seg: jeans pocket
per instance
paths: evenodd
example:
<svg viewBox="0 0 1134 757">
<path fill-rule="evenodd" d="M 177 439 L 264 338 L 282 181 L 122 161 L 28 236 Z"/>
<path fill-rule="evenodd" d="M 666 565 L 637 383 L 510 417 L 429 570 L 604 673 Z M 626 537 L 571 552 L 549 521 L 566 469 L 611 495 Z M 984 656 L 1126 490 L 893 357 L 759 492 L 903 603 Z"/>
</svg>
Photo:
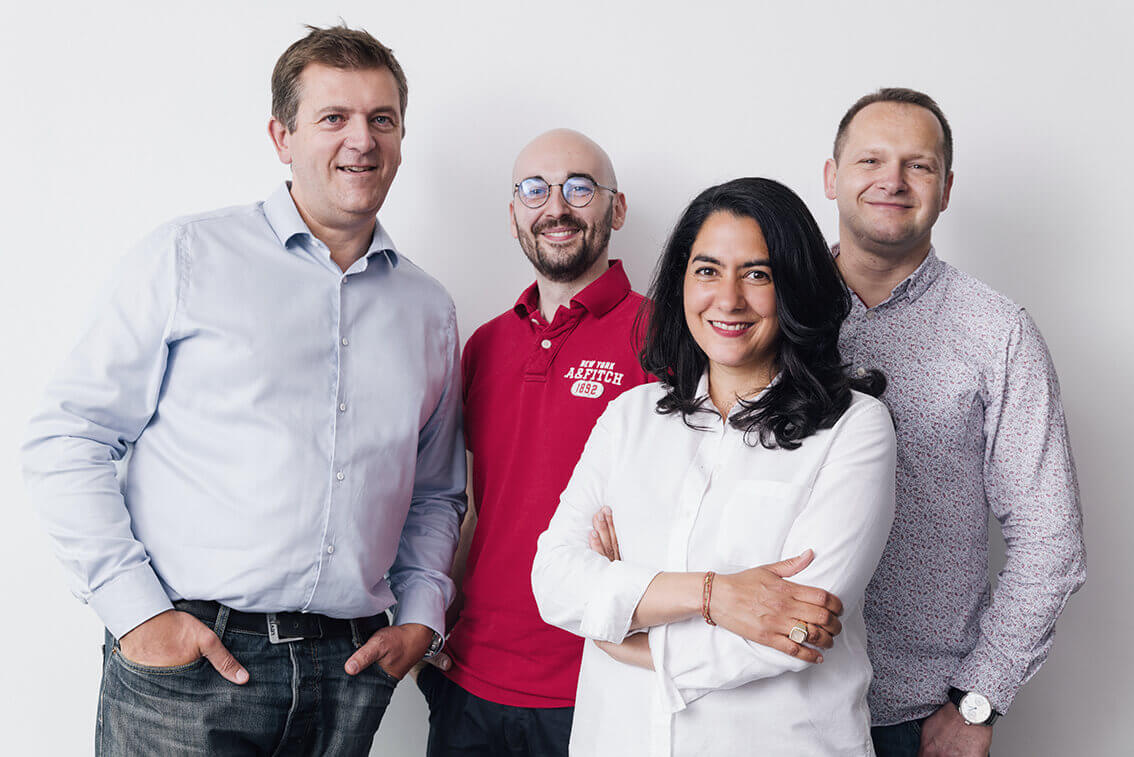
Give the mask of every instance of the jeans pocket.
<svg viewBox="0 0 1134 757">
<path fill-rule="evenodd" d="M 417 674 L 416 683 L 419 690 L 423 695 L 429 704 L 432 700 L 432 695 L 436 689 L 437 681 L 436 677 L 441 674 L 433 665 L 426 663 Z"/>
<path fill-rule="evenodd" d="M 154 666 L 146 665 L 132 661 L 123 654 L 120 646 L 116 645 L 111 652 L 112 658 L 116 659 L 127 669 L 140 674 L 155 676 L 183 674 L 197 670 L 207 663 L 207 658 L 201 657 L 188 663 L 172 666 Z"/>
<path fill-rule="evenodd" d="M 386 683 L 392 687 L 396 687 L 401 679 L 396 678 L 385 670 L 381 666 L 378 662 L 373 662 L 366 670 L 372 670 Z M 363 639 L 361 644 L 352 638 L 351 643 L 355 650 L 360 649 L 363 644 L 367 640 Z"/>
<path fill-rule="evenodd" d="M 400 683 L 400 679 L 396 678 L 385 670 L 376 662 L 371 665 L 371 668 L 392 687 L 396 687 Z"/>
</svg>

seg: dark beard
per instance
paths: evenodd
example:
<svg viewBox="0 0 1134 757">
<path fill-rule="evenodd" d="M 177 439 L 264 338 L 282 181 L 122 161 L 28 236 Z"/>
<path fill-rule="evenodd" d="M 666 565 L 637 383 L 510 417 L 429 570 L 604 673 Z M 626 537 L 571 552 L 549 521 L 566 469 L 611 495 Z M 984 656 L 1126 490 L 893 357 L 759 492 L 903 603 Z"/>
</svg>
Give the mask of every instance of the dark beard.
<svg viewBox="0 0 1134 757">
<path fill-rule="evenodd" d="M 519 230 L 518 236 L 520 244 L 525 254 L 539 274 L 547 280 L 558 283 L 567 283 L 577 279 L 587 272 L 608 246 L 612 225 L 613 201 L 602 220 L 593 227 L 586 227 L 574 217 L 568 216 L 546 220 L 530 230 Z M 551 257 L 539 244 L 537 237 L 541 230 L 557 225 L 563 225 L 582 230 L 581 244 L 575 254 L 564 257 Z"/>
</svg>

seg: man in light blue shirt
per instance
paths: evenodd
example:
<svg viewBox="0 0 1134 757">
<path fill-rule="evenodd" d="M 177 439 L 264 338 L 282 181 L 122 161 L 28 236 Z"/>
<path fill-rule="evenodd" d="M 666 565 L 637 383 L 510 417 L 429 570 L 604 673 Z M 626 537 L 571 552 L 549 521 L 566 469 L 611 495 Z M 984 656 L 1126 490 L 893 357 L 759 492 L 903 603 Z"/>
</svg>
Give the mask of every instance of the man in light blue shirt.
<svg viewBox="0 0 1134 757">
<path fill-rule="evenodd" d="M 24 451 L 26 478 L 77 596 L 91 605 L 108 629 L 97 737 L 99 754 L 240 752 L 366 754 L 397 679 L 438 644 L 454 586 L 447 576 L 464 511 L 465 463 L 460 418 L 458 343 L 453 303 L 442 287 L 399 253 L 376 217 L 399 165 L 406 99 L 405 76 L 391 52 L 363 30 L 316 29 L 283 53 L 273 75 L 271 136 L 280 160 L 291 167 L 293 178 L 261 203 L 183 218 L 159 227 L 124 261 L 111 294 L 48 389 L 43 407 L 33 418 Z M 396 604 L 392 626 L 384 612 Z"/>
</svg>

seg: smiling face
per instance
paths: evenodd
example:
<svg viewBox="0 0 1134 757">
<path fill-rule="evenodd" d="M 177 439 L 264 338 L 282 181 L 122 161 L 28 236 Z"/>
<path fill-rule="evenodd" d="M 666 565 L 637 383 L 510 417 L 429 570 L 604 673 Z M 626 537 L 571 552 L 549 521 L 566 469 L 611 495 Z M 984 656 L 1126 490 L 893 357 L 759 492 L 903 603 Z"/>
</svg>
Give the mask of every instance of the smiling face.
<svg viewBox="0 0 1134 757">
<path fill-rule="evenodd" d="M 728 383 L 741 395 L 767 384 L 774 374 L 779 333 L 774 284 L 771 274 L 769 251 L 760 226 L 754 219 L 717 210 L 706 219 L 693 243 L 684 278 L 683 297 L 686 322 L 693 338 L 708 358 L 710 385 Z"/>
<path fill-rule="evenodd" d="M 940 213 L 947 208 L 953 175 L 945 171 L 943 129 L 935 116 L 925 108 L 904 103 L 878 102 L 864 107 L 850 122 L 838 159 L 828 159 L 824 172 L 826 197 L 837 200 L 841 245 L 852 246 L 890 259 L 921 258 L 928 252 L 931 231 Z"/>
<path fill-rule="evenodd" d="M 302 216 L 317 237 L 323 231 L 350 232 L 371 227 L 400 165 L 402 130 L 400 115 L 400 98 L 395 78 L 388 69 L 340 69 L 318 64 L 309 64 L 300 76 L 300 97 L 295 129 L 290 133 L 283 124 L 273 118 L 269 129 L 280 160 L 292 168 L 292 196 Z"/>
<path fill-rule="evenodd" d="M 626 203 L 624 194 L 599 189 L 589 204 L 581 208 L 572 207 L 564 201 L 560 186 L 552 186 L 547 202 L 540 208 L 527 208 L 514 194 L 509 207 L 512 233 L 540 276 L 550 281 L 564 283 L 596 278 L 606 269 L 607 251 L 611 231 L 621 228 L 625 219 Z M 555 130 L 542 135 L 525 147 L 518 156 L 513 171 L 513 185 L 531 177 L 540 177 L 549 184 L 557 185 L 574 176 L 584 176 L 605 187 L 617 187 L 612 165 L 604 151 L 584 135 L 568 130 Z"/>
</svg>

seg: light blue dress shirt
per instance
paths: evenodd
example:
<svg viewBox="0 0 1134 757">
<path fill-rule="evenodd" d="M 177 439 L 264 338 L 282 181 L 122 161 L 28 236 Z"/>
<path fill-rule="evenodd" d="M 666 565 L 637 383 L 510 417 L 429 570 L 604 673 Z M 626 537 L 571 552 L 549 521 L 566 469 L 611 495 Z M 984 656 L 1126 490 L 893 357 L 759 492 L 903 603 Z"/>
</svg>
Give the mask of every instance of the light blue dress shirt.
<svg viewBox="0 0 1134 757">
<path fill-rule="evenodd" d="M 32 419 L 24 451 L 25 476 L 77 596 L 90 604 L 116 638 L 183 598 L 215 600 L 236 609 L 257 612 L 308 611 L 346 618 L 368 616 L 397 603 L 396 623 L 418 622 L 440 631 L 454 588 L 448 574 L 465 506 L 465 458 L 460 416 L 459 351 L 454 306 L 444 288 L 398 252 L 379 223 L 368 251 L 344 274 L 304 224 L 284 183 L 266 202 L 180 219 L 158 228 L 123 263 L 112 292 L 49 387 L 43 407 Z"/>
</svg>

